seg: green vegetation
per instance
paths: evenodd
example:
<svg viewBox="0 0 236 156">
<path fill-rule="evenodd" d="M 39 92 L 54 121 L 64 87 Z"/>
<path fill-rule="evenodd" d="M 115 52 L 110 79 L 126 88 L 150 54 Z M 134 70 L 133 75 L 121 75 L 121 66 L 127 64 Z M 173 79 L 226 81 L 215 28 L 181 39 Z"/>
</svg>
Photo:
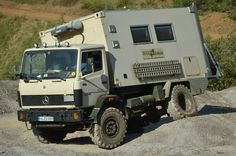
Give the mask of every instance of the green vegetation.
<svg viewBox="0 0 236 156">
<path fill-rule="evenodd" d="M 130 0 L 102 0 L 81 0 L 81 5 L 82 3 L 83 8 L 90 10 L 94 12 L 102 10 L 110 10 L 114 9 L 121 8 L 128 5 Z"/>
<path fill-rule="evenodd" d="M 230 10 L 229 15 L 230 18 L 236 21 L 236 6 L 234 9 Z"/>
<path fill-rule="evenodd" d="M 70 6 L 74 5 L 79 1 L 77 0 L 52 0 L 52 4 L 55 5 L 66 6 Z"/>
<path fill-rule="evenodd" d="M 0 36 L 1 40 L 0 45 L 1 49 L 0 50 L 0 79 L 13 79 L 14 75 L 13 73 L 14 71 L 14 66 L 17 62 L 18 65 L 21 61 L 22 55 L 24 50 L 33 46 L 33 43 L 40 42 L 40 38 L 39 37 L 38 32 L 54 26 L 58 24 L 57 22 L 42 21 L 36 20 L 32 21 L 28 20 L 23 17 L 10 17 L 2 16 L 0 13 L 0 29 L 1 27 Z"/>
<path fill-rule="evenodd" d="M 102 10 L 122 9 L 125 5 L 128 8 L 132 9 L 139 8 L 153 8 L 174 7 L 185 7 L 189 6 L 193 3 L 195 3 L 200 11 L 200 13 L 205 12 L 213 11 L 228 12 L 231 19 L 236 20 L 236 1 L 234 0 L 132 0 L 79 0 L 37 0 L 39 1 L 31 0 L 11 0 L 19 4 L 29 4 L 33 5 L 38 4 L 46 4 L 46 3 L 53 6 L 57 5 L 62 6 L 71 6 L 79 4 L 81 4 L 83 9 L 86 9 L 90 11 L 95 12 Z"/>
<path fill-rule="evenodd" d="M 200 13 L 205 12 L 213 11 L 224 12 L 228 12 L 230 18 L 234 20 L 236 20 L 236 1 L 234 0 L 173 0 L 173 7 L 185 7 L 189 6 L 193 3 L 195 3 L 200 11 Z"/>
<path fill-rule="evenodd" d="M 12 0 L 15 2 L 19 4 L 28 4 L 32 5 L 41 4 L 51 3 L 53 5 L 70 6 L 71 6 L 77 3 L 79 0 Z"/>
<path fill-rule="evenodd" d="M 173 6 L 176 7 L 184 7 L 189 6 L 193 3 L 195 3 L 198 7 L 200 10 L 205 11 L 228 11 L 232 9 L 235 4 L 234 0 L 173 0 Z"/>
<path fill-rule="evenodd" d="M 15 2 L 19 4 L 26 4 L 24 3 L 33 5 L 38 4 L 44 4 L 48 2 L 48 0 L 12 0 Z"/>
<path fill-rule="evenodd" d="M 235 33 L 228 38 L 223 38 L 215 40 L 208 40 L 208 45 L 210 49 L 213 53 L 216 60 L 219 61 L 220 66 L 223 73 L 223 77 L 216 79 L 211 80 L 209 84 L 209 89 L 214 90 L 221 90 L 236 85 L 236 40 L 236 33 Z"/>
<path fill-rule="evenodd" d="M 21 62 L 22 55 L 23 51 L 27 48 L 32 47 L 33 43 L 40 42 L 38 32 L 45 29 L 50 28 L 58 24 L 63 22 L 63 14 L 60 20 L 61 21 L 53 22 L 37 20 L 29 20 L 23 17 L 8 17 L 0 12 L 0 36 L 1 40 L 0 45 L 0 79 L 13 79 L 14 65 Z M 66 6 L 81 5 L 83 9 L 92 11 L 93 12 L 101 10 L 121 9 L 125 6 L 128 8 L 151 8 L 174 7 L 181 7 L 190 6 L 193 1 L 198 7 L 201 13 L 212 11 L 216 11 L 227 12 L 230 18 L 236 20 L 236 0 L 167 0 L 134 0 L 136 1 L 128 0 L 57 0 L 41 0 L 37 1 L 33 0 L 11 0 L 21 4 L 25 3 L 30 4 L 45 4 Z M 208 46 L 213 53 L 216 59 L 219 63 L 223 72 L 224 76 L 219 79 L 210 80 L 209 89 L 214 90 L 220 90 L 232 86 L 236 86 L 236 32 L 227 38 L 223 38 L 215 40 L 207 39 Z"/>
</svg>

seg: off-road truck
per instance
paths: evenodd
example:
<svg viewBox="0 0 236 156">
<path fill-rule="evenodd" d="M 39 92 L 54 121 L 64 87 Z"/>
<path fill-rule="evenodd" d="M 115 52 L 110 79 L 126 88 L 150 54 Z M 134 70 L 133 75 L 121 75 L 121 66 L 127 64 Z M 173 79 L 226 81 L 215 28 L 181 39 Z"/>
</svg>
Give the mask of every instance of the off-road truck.
<svg viewBox="0 0 236 156">
<path fill-rule="evenodd" d="M 18 112 L 18 120 L 31 124 L 33 132 L 41 142 L 45 143 L 62 141 L 68 133 L 83 130 L 89 130 L 93 142 L 102 148 L 110 149 L 119 146 L 125 137 L 127 126 L 127 121 L 136 117 L 144 117 L 152 122 L 157 122 L 163 114 L 168 114 L 176 120 L 197 114 L 197 105 L 193 95 L 202 94 L 206 89 L 209 78 L 221 75 L 218 67 L 211 54 L 204 43 L 196 7 L 194 6 L 183 8 L 157 9 L 102 11 L 78 19 L 39 33 L 42 43 L 40 47 L 37 43 L 34 48 L 24 50 L 21 73 L 15 74 L 20 78 L 19 83 L 18 96 L 20 108 Z"/>
</svg>

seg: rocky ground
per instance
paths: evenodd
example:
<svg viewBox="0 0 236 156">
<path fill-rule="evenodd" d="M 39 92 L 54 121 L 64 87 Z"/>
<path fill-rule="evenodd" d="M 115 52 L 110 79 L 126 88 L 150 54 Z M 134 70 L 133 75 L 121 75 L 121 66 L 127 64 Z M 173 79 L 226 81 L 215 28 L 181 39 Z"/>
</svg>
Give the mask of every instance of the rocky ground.
<svg viewBox="0 0 236 156">
<path fill-rule="evenodd" d="M 16 115 L 16 111 L 18 108 L 16 101 L 15 102 L 16 96 L 17 83 L 14 81 L 0 81 L 0 155 L 6 156 L 11 155 L 32 155 L 36 156 L 41 155 L 63 155 L 115 155 L 132 155 L 136 156 L 151 155 L 185 155 L 189 156 L 196 155 L 220 155 L 218 156 L 229 155 L 235 156 L 236 154 L 236 87 L 235 87 L 218 92 L 207 92 L 204 94 L 196 97 L 199 105 L 199 112 L 197 116 L 176 121 L 172 121 L 169 117 L 163 116 L 159 123 L 149 125 L 145 127 L 144 133 L 138 133 L 128 134 L 123 145 L 113 150 L 103 150 L 94 145 L 89 137 L 87 132 L 79 132 L 72 134 L 68 134 L 65 140 L 59 144 L 40 144 L 33 135 L 32 132 L 27 130 L 24 123 L 17 121 Z"/>
</svg>

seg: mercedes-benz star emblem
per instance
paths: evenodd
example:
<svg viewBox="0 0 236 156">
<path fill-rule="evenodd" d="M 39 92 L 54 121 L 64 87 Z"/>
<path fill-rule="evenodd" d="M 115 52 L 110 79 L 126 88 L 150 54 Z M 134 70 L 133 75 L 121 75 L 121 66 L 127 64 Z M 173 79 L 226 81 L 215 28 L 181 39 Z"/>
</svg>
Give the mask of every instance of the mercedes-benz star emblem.
<svg viewBox="0 0 236 156">
<path fill-rule="evenodd" d="M 42 99 L 42 103 L 46 105 L 47 104 L 49 103 L 49 97 L 48 96 L 44 96 Z"/>
</svg>

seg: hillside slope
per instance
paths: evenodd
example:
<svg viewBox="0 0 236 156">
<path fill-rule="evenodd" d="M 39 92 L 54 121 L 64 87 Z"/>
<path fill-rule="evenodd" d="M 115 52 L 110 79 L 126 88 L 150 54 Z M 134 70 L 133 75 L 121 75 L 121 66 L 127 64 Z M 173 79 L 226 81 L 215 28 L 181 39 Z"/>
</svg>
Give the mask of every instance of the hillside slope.
<svg viewBox="0 0 236 156">
<path fill-rule="evenodd" d="M 74 0 L 70 1 L 62 0 L 44 0 L 40 1 L 24 0 L 0 0 L 0 48 L 0 79 L 14 79 L 14 64 L 20 64 L 23 51 L 27 48 L 32 47 L 33 43 L 40 43 L 38 32 L 80 17 L 92 13 L 92 10 L 97 10 L 100 8 L 105 8 L 110 9 L 114 4 L 114 8 L 121 8 L 128 2 L 133 4 L 127 4 L 129 8 L 148 8 L 152 7 L 156 8 L 171 7 L 173 1 L 178 1 L 182 3 L 182 1 L 176 0 L 155 0 L 151 1 L 147 0 L 137 0 L 133 1 L 127 0 L 117 0 L 113 1 L 105 0 L 98 1 L 94 0 Z M 236 63 L 235 46 L 231 44 L 236 42 L 236 22 L 229 18 L 229 12 L 217 12 L 207 11 L 203 12 L 200 10 L 201 14 L 204 14 L 200 18 L 202 29 L 207 42 L 220 64 L 224 73 L 224 77 L 219 81 L 215 81 L 210 85 L 212 89 L 222 89 L 236 85 L 236 71 L 234 67 Z"/>
</svg>

